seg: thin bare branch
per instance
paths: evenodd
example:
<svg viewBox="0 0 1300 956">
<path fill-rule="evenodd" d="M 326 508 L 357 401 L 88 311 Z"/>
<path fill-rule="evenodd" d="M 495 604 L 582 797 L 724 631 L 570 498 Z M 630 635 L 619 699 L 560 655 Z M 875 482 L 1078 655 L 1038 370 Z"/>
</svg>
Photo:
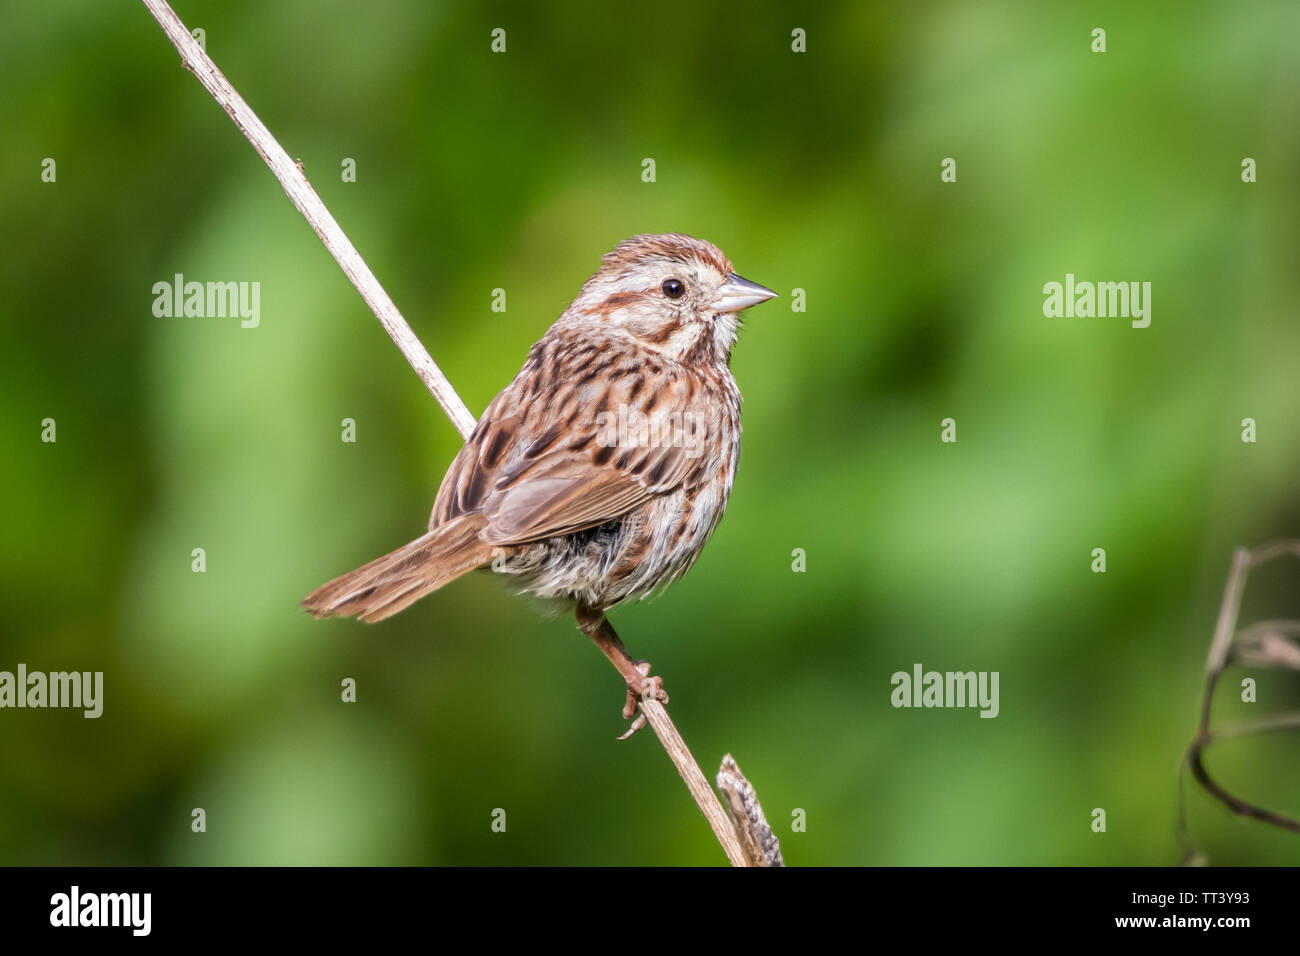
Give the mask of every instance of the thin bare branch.
<svg viewBox="0 0 1300 956">
<path fill-rule="evenodd" d="M 1300 728 L 1300 712 L 1289 712 L 1259 719 L 1239 721 L 1222 725 L 1214 730 L 1211 742 L 1215 742 L 1262 733 Z"/>
<path fill-rule="evenodd" d="M 699 806 L 732 865 L 742 867 L 750 865 L 733 828 L 717 796 L 711 788 L 663 705 L 653 698 L 641 698 L 640 708 Z"/>
<path fill-rule="evenodd" d="M 1300 834 L 1300 821 L 1264 808 L 1236 796 L 1222 787 L 1210 776 L 1203 763 L 1204 746 L 1210 741 L 1197 741 L 1189 751 L 1188 760 L 1193 775 L 1208 792 L 1234 812 Z"/>
<path fill-rule="evenodd" d="M 1216 674 L 1226 665 L 1229 650 L 1235 630 L 1247 569 L 1251 562 L 1251 554 L 1246 548 L 1238 548 L 1234 553 L 1231 569 L 1229 573 L 1210 651 L 1207 657 L 1207 673 Z M 1208 712 L 1204 717 L 1208 722 Z"/>
<path fill-rule="evenodd" d="M 292 202 L 304 217 L 366 302 L 417 374 L 430 390 L 463 438 L 468 438 L 477 422 L 348 238 L 315 192 L 299 166 L 288 155 L 191 34 L 165 0 L 142 0 L 179 52 L 184 66 L 192 72 L 238 127 L 271 170 Z"/>
<path fill-rule="evenodd" d="M 1238 632 L 1238 618 L 1249 569 L 1283 556 L 1300 556 L 1300 541 L 1283 540 L 1252 550 L 1238 548 L 1234 553 L 1206 666 L 1206 677 L 1197 733 L 1185 756 L 1184 764 L 1204 789 L 1234 812 L 1300 834 L 1300 820 L 1260 807 L 1226 790 L 1209 773 L 1204 763 L 1204 754 L 1211 744 L 1221 740 L 1253 734 L 1300 727 L 1300 714 L 1288 713 L 1259 720 L 1238 722 L 1213 730 L 1211 726 L 1213 699 L 1218 682 L 1225 669 L 1235 661 L 1257 666 L 1300 667 L 1300 650 L 1287 637 L 1300 633 L 1300 622 L 1285 620 L 1262 621 Z M 1180 773 L 1178 834 L 1189 860 L 1199 859 L 1187 831 L 1186 802 Z"/>
<path fill-rule="evenodd" d="M 1254 549 L 1249 553 L 1250 566 L 1256 566 L 1274 560 L 1279 557 L 1286 556 L 1300 557 L 1300 540 L 1285 539 L 1277 541 Z"/>
<path fill-rule="evenodd" d="M 784 867 L 784 863 L 778 840 L 768 823 L 753 787 L 744 775 L 731 755 L 727 754 L 723 759 L 717 777 L 718 790 L 722 793 L 749 865 L 761 867 Z"/>
</svg>

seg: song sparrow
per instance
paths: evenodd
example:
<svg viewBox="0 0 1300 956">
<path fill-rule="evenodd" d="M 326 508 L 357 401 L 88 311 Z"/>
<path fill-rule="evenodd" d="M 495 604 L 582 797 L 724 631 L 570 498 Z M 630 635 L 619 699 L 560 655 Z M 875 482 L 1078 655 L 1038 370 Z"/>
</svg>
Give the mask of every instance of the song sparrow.
<svg viewBox="0 0 1300 956">
<path fill-rule="evenodd" d="M 624 717 L 633 717 L 639 695 L 651 693 L 666 703 L 661 678 L 649 676 L 649 665 L 631 658 L 603 613 L 621 601 L 648 596 L 689 570 L 721 517 L 733 483 L 739 453 L 741 397 L 728 362 L 741 323 L 736 313 L 777 294 L 736 275 L 724 254 L 710 243 L 680 234 L 638 235 L 619 244 L 530 353 L 519 374 L 491 403 L 442 480 L 426 535 L 316 589 L 302 603 L 314 616 L 347 615 L 369 622 L 386 618 L 469 571 L 487 566 L 515 578 L 522 592 L 574 604 L 579 627 L 606 653 L 629 685 Z"/>
</svg>

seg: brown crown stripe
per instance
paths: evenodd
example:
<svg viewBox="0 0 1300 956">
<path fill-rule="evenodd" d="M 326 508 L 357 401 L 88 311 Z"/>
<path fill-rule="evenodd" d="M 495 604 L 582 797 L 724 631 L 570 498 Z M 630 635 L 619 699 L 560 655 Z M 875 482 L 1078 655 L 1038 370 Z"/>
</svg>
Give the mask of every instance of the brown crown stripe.
<svg viewBox="0 0 1300 956">
<path fill-rule="evenodd" d="M 658 257 L 683 262 L 693 259 L 706 263 L 724 275 L 733 271 L 730 262 L 714 244 L 682 234 L 637 235 L 621 242 L 602 258 L 606 267 L 624 269 L 646 259 Z"/>
</svg>

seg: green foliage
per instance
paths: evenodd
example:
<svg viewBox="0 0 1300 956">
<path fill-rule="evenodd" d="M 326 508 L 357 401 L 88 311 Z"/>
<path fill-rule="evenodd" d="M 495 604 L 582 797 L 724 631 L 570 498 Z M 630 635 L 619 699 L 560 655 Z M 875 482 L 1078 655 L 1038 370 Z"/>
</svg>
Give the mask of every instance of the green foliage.
<svg viewBox="0 0 1300 956">
<path fill-rule="evenodd" d="M 728 515 L 694 571 L 659 600 L 612 614 L 626 642 L 665 676 L 675 719 L 707 773 L 730 750 L 757 788 L 791 864 L 1174 863 L 1177 765 L 1195 724 L 1203 663 L 1232 547 L 1300 533 L 1296 185 L 1300 7 L 1293 4 L 900 4 L 728 5 L 325 3 L 180 2 L 177 10 L 308 176 L 473 411 L 481 411 L 614 242 L 640 231 L 686 231 L 718 243 L 743 273 L 784 296 L 750 313 L 733 364 L 745 398 L 745 449 Z M 620 681 L 567 618 L 546 619 L 484 574 L 458 583 L 381 626 L 307 620 L 295 604 L 313 586 L 418 534 L 459 438 L 257 157 L 193 78 L 140 5 L 92 3 L 15 6 L 0 33 L 0 203 L 8 237 L 0 267 L 0 523 L 1 666 L 105 671 L 105 713 L 0 710 L 0 863 L 722 863 L 722 856 L 653 738 L 617 744 Z M 1002 713 L 891 708 L 889 675 L 919 662 L 932 669 L 999 671 Z M 153 316 L 151 287 L 174 276 L 261 282 L 261 323 Z M 1042 286 L 1065 277 L 1153 283 L 1152 322 L 1044 318 Z M 1300 844 L 1192 794 L 1191 827 L 1214 863 L 1295 863 Z M 1300 741 L 1224 744 L 1225 784 L 1295 812 L 1296 778 L 1275 776 Z M 1260 704 L 1235 703 L 1228 681 L 1224 714 L 1257 715 L 1297 705 L 1295 681 L 1262 682 Z M 1260 617 L 1300 614 L 1290 567 L 1253 594 Z M 1106 27 L 1108 53 L 1089 52 L 1092 27 Z M 192 808 L 207 809 L 207 833 L 189 832 Z M 44 417 L 57 419 L 58 443 L 39 442 Z M 1107 809 L 1107 834 L 1090 832 L 1092 808 Z M 1243 417 L 1259 422 L 1255 445 L 1239 440 Z M 957 159 L 957 183 L 940 182 L 942 158 Z M 808 53 L 790 52 L 792 28 L 806 29 Z M 1094 547 L 1107 549 L 1107 573 L 1089 572 Z M 1240 181 L 1245 156 L 1258 160 L 1258 183 Z M 807 833 L 789 833 L 793 808 L 807 811 Z M 938 440 L 945 417 L 958 422 L 957 444 Z M 496 26 L 508 30 L 507 53 L 489 52 Z M 343 678 L 357 679 L 357 703 L 340 702 Z M 57 183 L 40 182 L 45 156 L 57 159 Z M 789 311 L 792 289 L 807 290 L 807 312 Z M 490 311 L 495 287 L 508 290 L 508 312 Z M 339 441 L 345 417 L 357 420 L 357 443 Z M 792 549 L 806 549 L 807 572 L 791 572 Z M 356 159 L 356 183 L 340 181 L 343 158 Z M 207 572 L 190 571 L 194 547 L 206 549 Z"/>
</svg>

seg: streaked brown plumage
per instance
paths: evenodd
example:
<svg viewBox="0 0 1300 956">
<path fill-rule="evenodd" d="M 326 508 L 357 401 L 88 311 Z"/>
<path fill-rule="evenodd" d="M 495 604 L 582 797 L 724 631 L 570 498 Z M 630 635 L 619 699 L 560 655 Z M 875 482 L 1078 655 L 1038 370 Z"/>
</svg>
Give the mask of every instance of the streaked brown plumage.
<svg viewBox="0 0 1300 956">
<path fill-rule="evenodd" d="M 492 402 L 442 480 L 426 535 L 321 587 L 302 603 L 315 616 L 345 615 L 381 621 L 470 570 L 486 567 L 514 577 L 521 592 L 576 604 L 580 626 L 612 657 L 634 691 L 651 681 L 626 654 L 602 616 L 605 609 L 664 587 L 691 567 L 722 514 L 736 473 L 740 432 L 740 395 L 728 365 L 739 324 L 736 313 L 775 294 L 735 275 L 728 260 L 714 245 L 680 234 L 638 236 L 619 244 L 529 355 L 519 374 Z"/>
</svg>

